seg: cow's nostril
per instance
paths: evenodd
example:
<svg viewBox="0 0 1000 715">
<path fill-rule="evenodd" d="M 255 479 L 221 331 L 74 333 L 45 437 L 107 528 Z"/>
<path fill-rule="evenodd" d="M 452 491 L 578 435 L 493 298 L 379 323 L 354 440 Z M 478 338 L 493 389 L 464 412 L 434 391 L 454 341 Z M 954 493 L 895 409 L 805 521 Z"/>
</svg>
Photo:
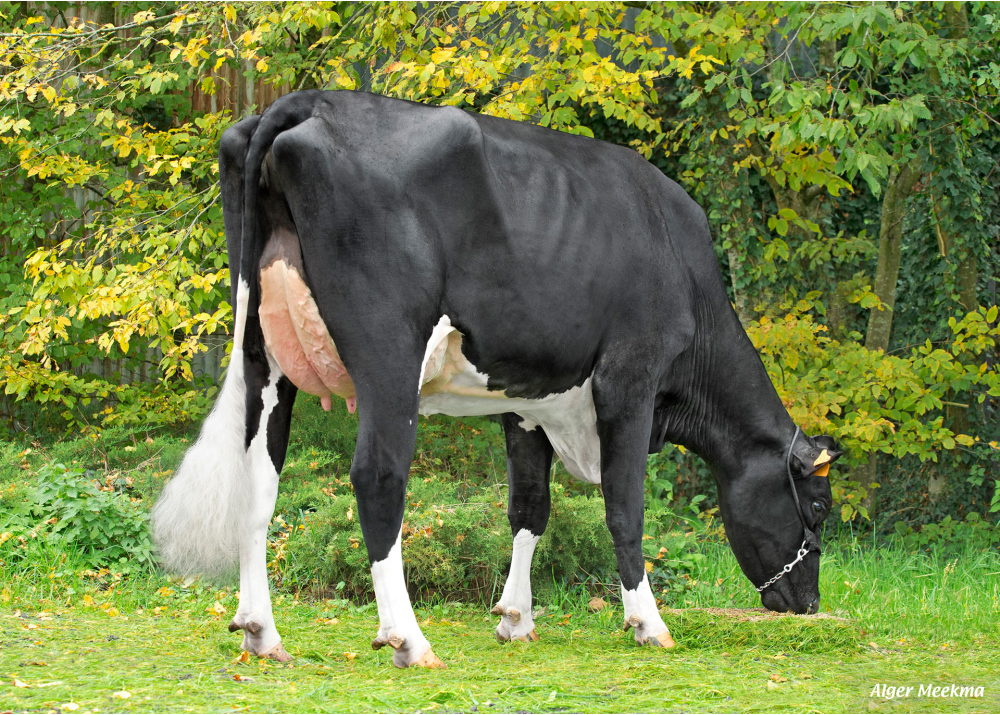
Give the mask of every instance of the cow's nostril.
<svg viewBox="0 0 1000 715">
<path fill-rule="evenodd" d="M 818 597 L 808 604 L 807 609 L 807 614 L 816 614 L 819 610 L 820 598 Z"/>
</svg>

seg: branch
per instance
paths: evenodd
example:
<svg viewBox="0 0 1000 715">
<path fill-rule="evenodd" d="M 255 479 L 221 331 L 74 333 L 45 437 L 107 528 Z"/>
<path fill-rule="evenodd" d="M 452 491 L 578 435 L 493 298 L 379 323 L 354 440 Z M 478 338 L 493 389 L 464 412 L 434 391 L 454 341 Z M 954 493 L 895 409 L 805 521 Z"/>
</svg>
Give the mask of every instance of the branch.
<svg viewBox="0 0 1000 715">
<path fill-rule="evenodd" d="M 115 206 L 115 202 L 107 196 L 105 192 L 99 187 L 93 184 L 88 181 L 83 186 L 94 193 L 98 194 L 98 196 L 112 206 Z"/>
<path fill-rule="evenodd" d="M 817 184 L 801 191 L 803 202 L 806 206 L 818 197 L 825 192 L 826 188 L 827 187 Z"/>
</svg>

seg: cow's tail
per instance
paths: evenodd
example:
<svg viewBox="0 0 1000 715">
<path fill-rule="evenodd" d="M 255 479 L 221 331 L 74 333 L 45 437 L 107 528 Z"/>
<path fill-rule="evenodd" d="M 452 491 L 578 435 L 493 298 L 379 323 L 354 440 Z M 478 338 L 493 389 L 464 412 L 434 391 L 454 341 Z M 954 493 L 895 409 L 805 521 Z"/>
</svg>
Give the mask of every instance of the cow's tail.
<svg viewBox="0 0 1000 715">
<path fill-rule="evenodd" d="M 175 474 L 165 486 L 152 512 L 152 530 L 162 563 L 170 572 L 220 577 L 231 575 L 239 562 L 240 550 L 247 537 L 247 522 L 253 506 L 252 465 L 247 450 L 247 386 L 245 377 L 244 340 L 252 283 L 256 283 L 258 246 L 257 197 L 263 159 L 277 135 L 308 119 L 323 96 L 318 92 L 303 92 L 280 99 L 265 112 L 255 128 L 246 151 L 244 170 L 242 228 L 233 347 L 229 365 L 221 392 L 194 445 L 188 450 Z"/>
</svg>

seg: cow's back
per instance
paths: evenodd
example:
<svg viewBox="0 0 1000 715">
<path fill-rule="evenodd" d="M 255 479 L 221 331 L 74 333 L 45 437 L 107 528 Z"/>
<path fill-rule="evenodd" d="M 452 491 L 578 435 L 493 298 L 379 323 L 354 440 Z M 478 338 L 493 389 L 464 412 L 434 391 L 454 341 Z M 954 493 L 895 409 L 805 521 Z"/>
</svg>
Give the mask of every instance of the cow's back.
<svg viewBox="0 0 1000 715">
<path fill-rule="evenodd" d="M 444 314 L 463 335 L 463 350 L 470 361 L 510 396 L 538 397 L 579 385 L 590 375 L 599 352 L 619 339 L 663 335 L 675 324 L 690 324 L 692 294 L 691 247 L 677 244 L 706 243 L 710 270 L 718 271 L 707 234 L 677 237 L 671 229 L 679 206 L 704 222 L 703 214 L 679 188 L 634 151 L 600 141 L 446 107 L 434 107 L 361 93 L 331 91 L 311 122 L 276 139 L 273 152 L 279 160 L 304 162 L 297 175 L 309 176 L 309 163 L 322 162 L 333 167 L 321 181 L 299 182 L 284 190 L 300 194 L 288 203 L 301 214 L 326 201 L 333 203 L 333 222 L 324 236 L 301 236 L 306 262 L 339 265 L 375 261 L 406 285 L 381 289 L 396 292 L 427 334 Z M 302 143 L 317 142 L 321 145 L 304 151 Z M 705 254 L 706 246 L 694 246 L 695 255 Z"/>
</svg>

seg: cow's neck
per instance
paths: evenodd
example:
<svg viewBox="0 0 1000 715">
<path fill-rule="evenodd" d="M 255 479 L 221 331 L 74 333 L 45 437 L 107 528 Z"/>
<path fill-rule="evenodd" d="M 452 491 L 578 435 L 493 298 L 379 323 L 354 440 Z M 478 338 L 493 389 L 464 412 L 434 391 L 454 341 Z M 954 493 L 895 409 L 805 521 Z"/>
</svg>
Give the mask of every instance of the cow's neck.
<svg viewBox="0 0 1000 715">
<path fill-rule="evenodd" d="M 705 311 L 698 322 L 695 338 L 688 350 L 680 358 L 680 373 L 683 377 L 672 385 L 671 394 L 663 405 L 666 428 L 665 436 L 668 441 L 688 447 L 704 458 L 723 484 L 745 472 L 749 461 L 784 450 L 794 431 L 794 424 L 781 401 L 757 353 L 730 306 L 726 304 L 723 309 Z"/>
</svg>

